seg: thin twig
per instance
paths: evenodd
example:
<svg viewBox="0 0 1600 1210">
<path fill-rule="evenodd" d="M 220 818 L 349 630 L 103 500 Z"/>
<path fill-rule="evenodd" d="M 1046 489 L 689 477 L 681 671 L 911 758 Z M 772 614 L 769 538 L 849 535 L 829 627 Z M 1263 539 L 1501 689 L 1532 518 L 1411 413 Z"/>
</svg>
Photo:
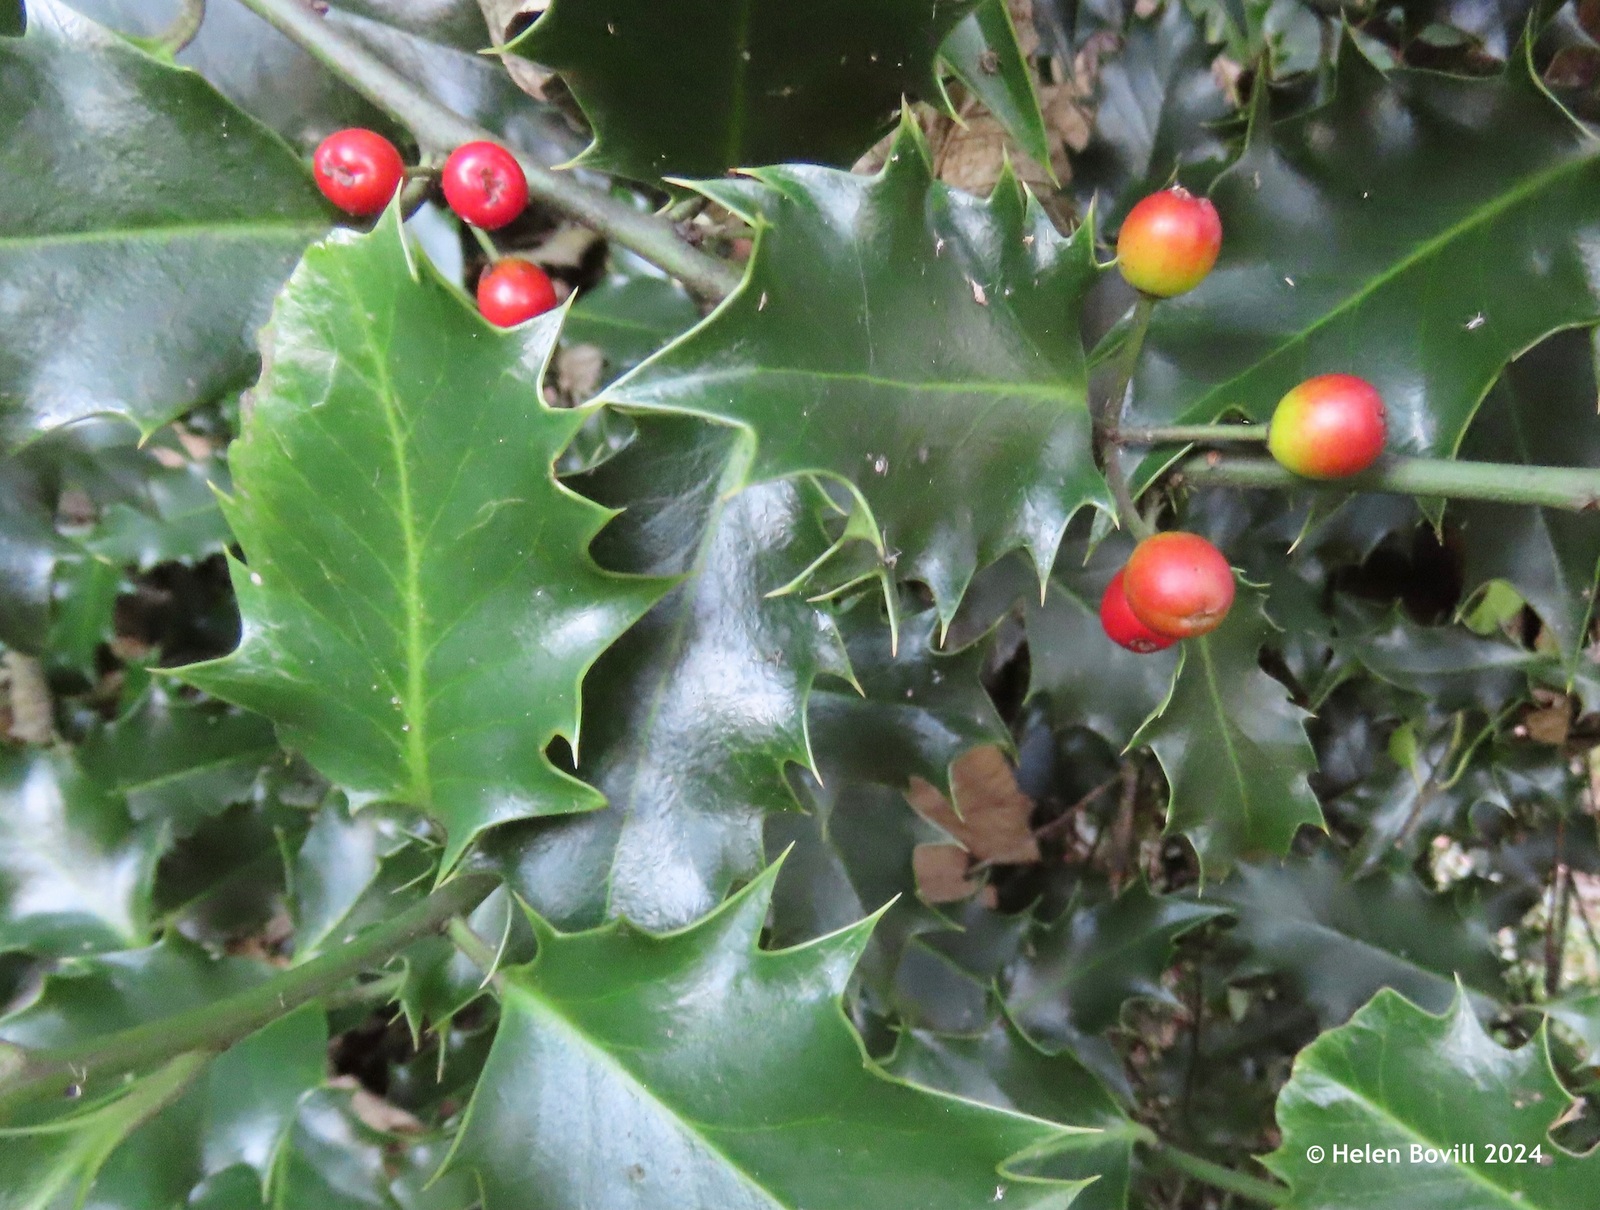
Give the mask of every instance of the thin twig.
<svg viewBox="0 0 1600 1210">
<path fill-rule="evenodd" d="M 191 43 L 198 34 L 206 14 L 206 0 L 180 0 L 180 11 L 169 26 L 156 38 L 157 42 L 174 57 Z"/>
</svg>

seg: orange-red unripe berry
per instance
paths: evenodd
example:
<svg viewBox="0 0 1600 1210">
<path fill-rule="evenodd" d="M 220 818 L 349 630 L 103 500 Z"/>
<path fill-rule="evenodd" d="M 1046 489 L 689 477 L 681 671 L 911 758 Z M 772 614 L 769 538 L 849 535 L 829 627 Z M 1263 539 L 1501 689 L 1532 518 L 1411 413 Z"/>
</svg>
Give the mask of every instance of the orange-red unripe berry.
<svg viewBox="0 0 1600 1210">
<path fill-rule="evenodd" d="M 313 175 L 320 190 L 336 206 L 352 215 L 366 217 L 380 213 L 388 204 L 403 180 L 405 167 L 399 151 L 384 136 L 363 128 L 347 128 L 331 134 L 320 143 L 313 156 Z"/>
<path fill-rule="evenodd" d="M 487 140 L 462 144 L 451 153 L 441 171 L 441 184 L 448 206 L 462 219 L 484 230 L 496 230 L 514 221 L 527 206 L 529 195 L 525 174 L 513 155 L 503 147 Z"/>
<path fill-rule="evenodd" d="M 1155 534 L 1139 543 L 1125 566 L 1123 588 L 1129 607 L 1137 618 L 1157 633 L 1176 640 L 1206 634 L 1222 623 L 1235 597 L 1235 579 L 1231 566 L 1216 547 L 1199 535 L 1178 531 Z"/>
<path fill-rule="evenodd" d="M 1170 647 L 1176 640 L 1158 633 L 1140 620 L 1129 606 L 1124 590 L 1125 571 L 1119 569 L 1108 585 L 1100 602 L 1099 615 L 1104 631 L 1111 640 L 1130 651 L 1140 654 L 1150 654 Z"/>
<path fill-rule="evenodd" d="M 1216 209 L 1207 198 L 1197 197 L 1179 186 L 1146 196 L 1133 207 L 1124 220 L 1117 241 L 1118 266 L 1124 278 L 1138 290 L 1161 299 L 1191 291 L 1211 272 L 1221 248 L 1222 228 Z"/>
<path fill-rule="evenodd" d="M 549 311 L 557 305 L 557 294 L 552 281 L 539 266 L 519 258 L 503 258 L 487 269 L 480 277 L 476 293 L 480 310 L 484 317 L 497 326 L 509 328 Z"/>
<path fill-rule="evenodd" d="M 1335 479 L 1355 474 L 1370 467 L 1383 451 L 1387 435 L 1386 409 L 1380 394 L 1370 383 L 1353 375 L 1338 373 L 1312 377 L 1286 393 L 1275 409 L 1268 431 L 1268 449 L 1278 462 L 1296 474 L 1313 479 Z"/>
</svg>

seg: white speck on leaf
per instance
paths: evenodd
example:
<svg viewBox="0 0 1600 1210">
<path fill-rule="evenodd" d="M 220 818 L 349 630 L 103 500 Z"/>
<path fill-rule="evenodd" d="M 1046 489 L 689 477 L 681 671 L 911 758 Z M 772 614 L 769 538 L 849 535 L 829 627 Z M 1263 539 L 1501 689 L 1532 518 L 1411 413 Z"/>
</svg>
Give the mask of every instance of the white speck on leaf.
<svg viewBox="0 0 1600 1210">
<path fill-rule="evenodd" d="M 263 583 L 263 579 L 259 572 L 251 572 L 250 577 L 251 583 L 256 586 L 261 586 Z"/>
<path fill-rule="evenodd" d="M 972 289 L 974 300 L 978 305 L 985 306 L 989 305 L 986 293 L 983 287 L 974 279 L 968 279 Z"/>
<path fill-rule="evenodd" d="M 769 298 L 768 293 L 763 291 L 759 299 L 757 308 L 758 312 L 765 310 L 768 304 Z"/>
<path fill-rule="evenodd" d="M 1470 331 L 1475 331 L 1486 324 L 1486 316 L 1480 311 L 1470 318 L 1464 325 L 1465 330 Z"/>
</svg>

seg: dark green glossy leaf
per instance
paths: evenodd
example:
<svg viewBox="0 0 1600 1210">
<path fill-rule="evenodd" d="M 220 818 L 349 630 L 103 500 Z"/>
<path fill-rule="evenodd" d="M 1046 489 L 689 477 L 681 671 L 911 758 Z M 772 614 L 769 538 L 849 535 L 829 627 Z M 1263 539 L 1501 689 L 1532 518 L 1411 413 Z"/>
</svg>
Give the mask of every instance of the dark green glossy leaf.
<svg viewBox="0 0 1600 1210">
<path fill-rule="evenodd" d="M 1357 880 L 1346 880 L 1335 857 L 1324 849 L 1314 856 L 1277 865 L 1243 866 L 1206 898 L 1232 907 L 1237 923 L 1230 936 L 1245 952 L 1233 973 L 1236 978 L 1271 973 L 1281 977 L 1313 1006 L 1324 1029 L 1343 1023 L 1380 988 L 1392 988 L 1428 1010 L 1444 1011 L 1454 999 L 1457 980 L 1487 996 L 1486 1005 L 1505 993 L 1493 940 L 1483 922 L 1463 915 L 1447 897 L 1430 894 L 1409 871 L 1380 871 Z"/>
<path fill-rule="evenodd" d="M 913 811 L 903 793 L 914 776 L 949 793 L 951 764 L 966 750 L 985 743 L 1007 744 L 1009 734 L 981 685 L 982 645 L 943 655 L 933 645 L 938 619 L 932 610 L 905 619 L 896 651 L 873 593 L 844 610 L 839 619 L 859 691 L 833 681 L 825 682 L 810 696 L 809 725 L 823 780 L 800 774 L 799 795 L 807 810 L 767 816 L 764 842 L 771 861 L 788 851 L 773 897 L 773 937 L 782 944 L 796 944 L 840 930 L 869 914 L 883 910 L 859 969 L 876 1002 L 885 1007 L 895 1002 L 894 981 L 907 940 L 922 931 L 947 929 L 950 922 L 919 899 L 914 872 L 914 852 L 920 844 L 951 844 L 951 837 Z"/>
<path fill-rule="evenodd" d="M 305 1005 L 251 1035 L 215 1059 L 205 1074 L 204 1094 L 207 1104 L 200 1142 L 202 1168 L 207 1174 L 219 1172 L 239 1163 L 251 1167 L 263 1183 L 272 1175 L 303 1098 L 324 1083 L 329 1029 L 324 1012 L 315 1005 Z"/>
<path fill-rule="evenodd" d="M 1420 626 L 1397 609 L 1384 618 L 1352 609 L 1343 610 L 1342 632 L 1335 645 L 1374 675 L 1402 691 L 1425 696 L 1436 708 L 1447 710 L 1479 709 L 1491 714 L 1526 695 L 1528 677 L 1537 663 L 1537 656 L 1499 637 L 1478 636 L 1462 625 Z"/>
<path fill-rule="evenodd" d="M 1170 0 L 1155 17 L 1131 19 L 1118 52 L 1102 63 L 1096 80 L 1097 100 L 1092 140 L 1074 159 L 1072 187 L 1082 195 L 1096 197 L 1107 222 L 1116 223 L 1139 197 L 1165 186 L 1175 172 L 1224 161 L 1229 150 L 1216 127 L 1233 112 L 1210 66 L 1217 53 L 1181 0 Z"/>
<path fill-rule="evenodd" d="M 122 796 L 133 819 L 159 821 L 175 834 L 188 834 L 202 820 L 246 799 L 262 767 L 280 753 L 270 723 L 261 716 L 212 704 L 198 705 L 175 697 L 166 687 L 154 685 L 114 722 L 93 731 L 80 747 L 79 759 L 88 777 L 111 794 Z"/>
<path fill-rule="evenodd" d="M 806 702 L 818 674 L 849 675 L 848 662 L 829 613 L 797 593 L 770 596 L 823 554 L 828 545 L 797 485 L 779 482 L 740 489 L 733 432 L 687 417 L 653 417 L 643 421 L 633 445 L 575 484 L 598 501 L 625 510 L 596 544 L 596 556 L 614 568 L 638 574 L 683 576 L 681 582 L 598 662 L 588 681 L 580 775 L 607 796 L 606 810 L 508 836 L 519 893 L 562 925 L 591 924 L 617 914 L 650 928 L 681 927 L 716 907 L 736 879 L 749 878 L 761 865 L 761 817 L 796 807 L 786 779 L 787 766 L 813 764 L 806 728 Z"/>
<path fill-rule="evenodd" d="M 1585 247 L 1600 236 L 1600 146 L 1549 99 L 1519 55 L 1500 78 L 1466 79 L 1419 71 L 1378 72 L 1346 38 L 1334 100 L 1306 115 L 1277 123 L 1260 118 L 1249 149 L 1211 188 L 1226 233 L 1218 266 L 1196 291 L 1158 307 L 1134 393 L 1137 415 L 1152 422 L 1208 420 L 1231 408 L 1264 421 L 1285 391 L 1312 374 L 1335 371 L 1359 374 L 1377 385 L 1389 408 L 1389 447 L 1412 453 L 1452 455 L 1482 397 L 1508 360 L 1554 330 L 1584 322 L 1599 313 Z"/>
<path fill-rule="evenodd" d="M 1274 633 L 1258 594 L 1243 587 L 1225 622 L 1213 633 L 1182 643 L 1183 658 L 1169 697 L 1160 714 L 1147 723 L 1133 741 L 1151 746 L 1167 774 L 1171 795 L 1165 831 L 1189 836 L 1206 877 L 1222 874 L 1243 857 L 1285 854 L 1301 825 L 1323 826 L 1321 809 L 1306 779 L 1315 767 L 1315 755 L 1304 729 L 1305 712 L 1293 703 L 1284 687 L 1260 670 L 1258 654 Z"/>
<path fill-rule="evenodd" d="M 53 0 L 30 0 L 28 34 L 0 46 L 0 275 L 26 287 L 7 291 L 0 305 L 0 436 L 12 442 L 101 411 L 125 416 L 147 433 L 172 416 L 244 384 L 255 358 L 250 338 L 301 250 L 327 227 L 327 211 L 306 170 L 276 137 L 227 103 L 200 77 L 162 63 Z"/>
<path fill-rule="evenodd" d="M 347 941 L 366 926 L 386 919 L 421 897 L 436 866 L 437 854 L 416 843 L 400 821 L 375 808 L 352 816 L 336 794 L 319 811 L 296 858 L 292 882 L 296 928 L 295 959 L 298 963 Z"/>
<path fill-rule="evenodd" d="M 903 1033 L 885 1069 L 906 1080 L 986 1104 L 1069 1125 L 1092 1127 L 1097 1133 L 1076 1136 L 1046 1162 L 1044 1169 L 1052 1175 L 1094 1180 L 1072 1203 L 1074 1210 L 1122 1210 L 1127 1206 L 1132 1147 L 1141 1132 L 1094 1076 L 1068 1054 L 1047 1055 L 1029 1043 L 1007 1020 L 1001 1019 L 980 1035 L 965 1038 L 916 1030 Z"/>
<path fill-rule="evenodd" d="M 194 562 L 224 550 L 231 538 L 216 495 L 229 490 L 230 481 L 220 460 L 209 459 L 176 467 L 155 466 L 143 487 L 143 499 L 136 504 L 117 502 L 105 510 L 84 546 L 102 560 L 145 570 L 161 562 L 176 560 Z"/>
<path fill-rule="evenodd" d="M 595 288 L 581 292 L 570 309 L 563 331 L 564 342 L 593 344 L 601 349 L 613 374 L 631 369 L 694 325 L 700 318 L 699 308 L 683 287 L 637 256 L 614 249 L 607 275 Z"/>
<path fill-rule="evenodd" d="M 446 867 L 483 828 L 513 819 L 593 808 L 598 796 L 551 765 L 544 749 L 556 735 L 576 736 L 579 678 L 597 655 L 658 593 L 656 585 L 603 574 L 585 549 L 607 514 L 555 484 L 552 461 L 584 420 L 584 412 L 546 408 L 538 382 L 561 316 L 509 332 L 493 330 L 405 246 L 392 210 L 371 236 L 337 236 L 311 250 L 277 304 L 268 337 L 273 354 L 243 435 L 229 454 L 237 489 L 224 508 L 250 565 L 232 565 L 244 625 L 242 645 L 227 658 L 182 669 L 184 680 L 273 718 L 282 739 L 336 781 L 361 795 L 401 801 L 429 813 L 447 831 Z"/>
<path fill-rule="evenodd" d="M 818 0 L 800 7 L 778 0 L 746 0 L 733 6 L 718 0 L 556 0 L 513 49 L 560 73 L 591 121 L 596 139 L 580 161 L 588 166 L 645 181 L 663 177 L 715 177 L 730 168 L 798 161 L 850 165 L 888 127 L 904 96 L 938 97 L 934 63 L 940 44 L 977 0 L 879 0 L 867 8 L 850 0 Z"/>
<path fill-rule="evenodd" d="M 39 472 L 20 456 L 0 456 L 0 642 L 19 650 L 38 653 L 47 641 L 50 620 L 51 582 L 57 562 L 69 546 L 56 532 L 53 522 L 53 500 L 49 500 Z"/>
<path fill-rule="evenodd" d="M 1595 589 L 1600 570 L 1600 528 L 1591 516 L 1552 509 L 1463 502 L 1451 506 L 1450 517 L 1463 528 L 1467 590 L 1497 578 L 1509 581 L 1545 622 L 1569 668 L 1579 660 L 1595 604 Z M 1512 364 L 1485 401 L 1462 446 L 1463 457 L 1525 465 L 1600 467 L 1600 427 L 1597 423 L 1593 333 L 1574 331 L 1558 334 Z"/>
<path fill-rule="evenodd" d="M 1008 1014 L 1029 1037 L 1055 1050 L 1068 1048 L 1081 1037 L 1095 1034 L 1118 1024 L 1124 1003 L 1135 996 L 1173 1004 L 1172 994 L 1162 985 L 1161 976 L 1170 962 L 1174 942 L 1186 932 L 1224 913 L 1221 907 L 1165 895 L 1154 895 L 1139 881 L 1111 900 L 1070 909 L 1053 923 L 1036 927 L 1025 946 L 1023 956 L 1006 971 L 1004 986 Z"/>
<path fill-rule="evenodd" d="M 871 928 L 869 921 L 803 947 L 773 952 L 758 950 L 773 875 L 767 874 L 695 929 L 661 937 L 618 925 L 571 937 L 545 932 L 535 964 L 507 973 L 500 1032 L 464 1126 L 455 1162 L 479 1174 L 487 1210 L 524 1206 L 530 1187 L 551 1210 L 589 1206 L 624 1189 L 632 1206 L 851 1207 L 892 1204 L 941 1209 L 987 1205 L 1001 1185 L 1007 1205 L 1058 1208 L 1069 1202 L 1074 1185 L 1013 1178 L 1024 1153 L 1055 1149 L 1064 1133 L 1045 1122 L 926 1092 L 886 1077 L 870 1063 L 839 1009 L 839 997 Z M 588 1090 L 580 1103 L 571 1098 L 575 1081 Z"/>
<path fill-rule="evenodd" d="M 1558 1149 L 1547 1131 L 1571 1100 L 1552 1072 L 1543 1030 L 1518 1050 L 1505 1050 L 1486 1033 L 1463 995 L 1438 1018 L 1415 1007 L 1394 991 L 1384 990 L 1342 1028 L 1324 1034 L 1298 1055 L 1292 1077 L 1279 1096 L 1277 1115 L 1283 1138 L 1281 1147 L 1262 1162 L 1293 1187 L 1288 1205 L 1295 1210 L 1346 1210 L 1353 1205 L 1413 1205 L 1423 1193 L 1426 1205 L 1490 1210 L 1580 1210 L 1593 1204 L 1593 1165 Z M 1339 1162 L 1339 1149 L 1396 1148 L 1396 1162 Z M 1445 1153 L 1459 1146 L 1476 1148 L 1433 1163 L 1411 1162 L 1413 1146 Z M 1524 1162 L 1497 1162 L 1488 1145 L 1509 1146 Z M 1324 1162 L 1307 1162 L 1311 1145 L 1319 1146 Z M 1536 1147 L 1541 1159 L 1528 1159 Z"/>
<path fill-rule="evenodd" d="M 751 180 L 702 183 L 699 188 L 759 224 L 759 239 L 747 280 L 710 320 L 607 390 L 604 397 L 626 407 L 694 412 L 739 426 L 746 438 L 752 479 L 765 480 L 813 472 L 845 485 L 881 535 L 884 561 L 901 575 L 928 583 L 948 621 L 974 571 L 1012 549 L 1026 549 L 1045 573 L 1069 519 L 1085 503 L 1105 504 L 1105 486 L 1092 460 L 1085 365 L 1076 320 L 1080 301 L 1096 275 L 1087 228 L 1066 242 L 1012 178 L 1004 179 L 984 202 L 931 182 L 926 147 L 914 125 L 904 125 L 883 173 L 870 179 L 812 167 L 765 169 Z"/>
<path fill-rule="evenodd" d="M 99 787 L 65 753 L 14 750 L 0 753 L 0 950 L 20 948 L 58 954 L 130 947 L 145 941 L 151 876 L 163 843 L 158 829 L 134 823 L 120 798 Z"/>
<path fill-rule="evenodd" d="M 961 21 L 941 46 L 941 58 L 994 115 L 1019 147 L 1047 171 L 1051 163 L 1050 144 L 1032 72 L 1019 44 L 1017 33 L 1006 0 L 982 0 L 976 11 Z"/>
</svg>

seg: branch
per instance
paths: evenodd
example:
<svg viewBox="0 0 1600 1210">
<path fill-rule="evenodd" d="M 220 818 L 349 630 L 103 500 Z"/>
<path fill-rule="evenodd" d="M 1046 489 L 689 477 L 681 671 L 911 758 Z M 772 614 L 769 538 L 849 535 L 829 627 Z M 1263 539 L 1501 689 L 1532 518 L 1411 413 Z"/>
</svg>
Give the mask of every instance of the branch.
<svg viewBox="0 0 1600 1210">
<path fill-rule="evenodd" d="M 1600 510 L 1600 469 L 1535 466 L 1394 456 L 1380 461 L 1373 469 L 1335 481 L 1309 480 L 1296 475 L 1268 458 L 1209 454 L 1190 458 L 1178 468 L 1174 478 L 1193 485 L 1272 489 L 1313 489 L 1345 492 L 1360 491 L 1428 497 L 1444 497 L 1528 505 L 1576 511 Z"/>
<path fill-rule="evenodd" d="M 445 152 L 474 140 L 502 140 L 433 100 L 299 0 L 242 0 L 245 6 L 277 28 L 363 96 L 411 130 L 421 145 Z M 732 293 L 742 279 L 739 270 L 686 244 L 667 220 L 637 211 L 626 203 L 518 153 L 532 195 L 675 276 L 697 294 L 716 301 Z"/>
<path fill-rule="evenodd" d="M 1110 435 L 1117 444 L 1146 446 L 1162 444 L 1215 444 L 1227 442 L 1262 443 L 1267 442 L 1268 430 L 1266 425 L 1232 424 L 1209 424 L 1201 425 L 1153 427 L 1120 427 Z"/>
<path fill-rule="evenodd" d="M 288 970 L 252 988 L 199 1007 L 78 1044 L 23 1053 L 20 1062 L 0 1078 L 0 1115 L 6 1115 L 35 1098 L 60 1095 L 71 1083 L 86 1088 L 93 1077 L 104 1088 L 114 1088 L 122 1075 L 195 1051 L 221 1051 L 301 1005 L 333 992 L 364 970 L 384 962 L 420 938 L 440 930 L 457 914 L 472 910 L 498 883 L 492 874 L 468 874 L 457 877 L 408 910 L 360 934 L 337 949 Z"/>
<path fill-rule="evenodd" d="M 1214 1188 L 1262 1205 L 1281 1206 L 1288 1203 L 1290 1189 L 1280 1184 L 1260 1179 L 1202 1158 L 1168 1144 L 1146 1128 L 1139 1139 L 1166 1165 L 1195 1178 Z"/>
</svg>

